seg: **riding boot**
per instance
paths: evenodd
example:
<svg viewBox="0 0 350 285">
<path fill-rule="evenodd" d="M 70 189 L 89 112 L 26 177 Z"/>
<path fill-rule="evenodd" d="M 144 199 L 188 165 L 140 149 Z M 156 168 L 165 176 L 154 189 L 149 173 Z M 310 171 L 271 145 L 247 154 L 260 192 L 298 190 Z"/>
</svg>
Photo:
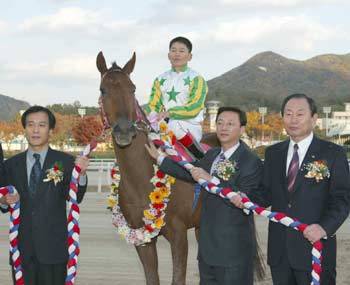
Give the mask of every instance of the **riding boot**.
<svg viewBox="0 0 350 285">
<path fill-rule="evenodd" d="M 201 146 L 199 142 L 196 141 L 190 132 L 187 132 L 186 135 L 181 138 L 178 138 L 178 141 L 192 153 L 196 159 L 200 159 L 204 157 L 205 152 Z"/>
</svg>

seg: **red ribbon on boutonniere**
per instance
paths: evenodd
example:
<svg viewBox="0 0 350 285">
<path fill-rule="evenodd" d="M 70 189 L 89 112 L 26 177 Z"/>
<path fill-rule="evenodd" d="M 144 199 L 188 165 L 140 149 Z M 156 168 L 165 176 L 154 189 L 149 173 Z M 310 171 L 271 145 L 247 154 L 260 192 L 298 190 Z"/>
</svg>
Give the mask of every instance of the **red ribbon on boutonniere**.
<svg viewBox="0 0 350 285">
<path fill-rule="evenodd" d="M 47 174 L 46 178 L 42 181 L 46 182 L 53 181 L 55 185 L 63 180 L 63 176 L 64 170 L 62 162 L 55 162 L 51 168 L 47 170 L 46 169 Z"/>
</svg>

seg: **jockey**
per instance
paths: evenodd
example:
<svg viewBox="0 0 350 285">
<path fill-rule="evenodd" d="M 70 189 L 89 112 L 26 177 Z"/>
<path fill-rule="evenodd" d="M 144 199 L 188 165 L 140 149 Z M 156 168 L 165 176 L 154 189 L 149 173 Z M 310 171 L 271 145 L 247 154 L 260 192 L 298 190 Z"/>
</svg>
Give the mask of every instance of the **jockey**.
<svg viewBox="0 0 350 285">
<path fill-rule="evenodd" d="M 195 143 L 200 141 L 202 137 L 202 122 L 204 118 L 204 104 L 208 90 L 206 82 L 202 76 L 187 66 L 187 64 L 192 58 L 192 44 L 187 38 L 181 37 L 176 37 L 170 41 L 168 57 L 170 61 L 172 68 L 158 76 L 154 81 L 149 101 L 145 108 L 146 113 L 151 117 L 155 115 L 158 122 L 164 119 L 169 119 L 168 128 L 172 130 L 178 140 L 194 154 L 198 157 L 198 152 L 199 144 Z"/>
</svg>

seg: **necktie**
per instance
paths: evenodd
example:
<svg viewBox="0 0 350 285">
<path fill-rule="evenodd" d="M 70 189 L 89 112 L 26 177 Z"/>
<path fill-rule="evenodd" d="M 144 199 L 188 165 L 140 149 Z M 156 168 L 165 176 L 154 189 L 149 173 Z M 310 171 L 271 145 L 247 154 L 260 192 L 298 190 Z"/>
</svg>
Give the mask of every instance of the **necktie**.
<svg viewBox="0 0 350 285">
<path fill-rule="evenodd" d="M 220 153 L 219 157 L 216 162 L 213 168 L 213 173 L 211 173 L 215 176 L 217 176 L 217 168 L 220 162 L 224 161 L 226 158 L 223 152 L 221 153 Z"/>
<path fill-rule="evenodd" d="M 29 192 L 32 197 L 34 196 L 37 186 L 38 186 L 41 175 L 41 169 L 40 158 L 40 154 L 34 153 L 33 156 L 35 158 L 35 162 L 31 170 L 29 184 Z"/>
<path fill-rule="evenodd" d="M 289 165 L 288 172 L 288 191 L 291 192 L 293 191 L 293 188 L 298 171 L 299 167 L 299 161 L 298 150 L 298 146 L 296 143 L 294 146 L 294 150 L 292 159 Z"/>
</svg>

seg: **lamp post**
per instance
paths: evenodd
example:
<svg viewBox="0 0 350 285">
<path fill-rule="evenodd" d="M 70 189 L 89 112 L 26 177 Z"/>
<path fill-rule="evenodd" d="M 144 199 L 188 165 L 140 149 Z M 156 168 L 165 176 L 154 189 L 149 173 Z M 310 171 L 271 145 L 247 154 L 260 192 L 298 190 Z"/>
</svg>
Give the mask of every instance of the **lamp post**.
<svg viewBox="0 0 350 285">
<path fill-rule="evenodd" d="M 264 126 L 263 128 L 264 122 L 264 116 L 266 115 L 267 111 L 267 107 L 260 107 L 258 108 L 260 115 L 261 113 L 262 119 L 262 137 L 261 139 L 263 143 L 264 140 Z"/>
<path fill-rule="evenodd" d="M 78 113 L 81 117 L 82 119 L 86 113 L 86 109 L 84 108 L 78 108 Z"/>
<path fill-rule="evenodd" d="M 328 129 L 328 114 L 332 113 L 331 112 L 331 108 L 330 106 L 327 106 L 323 107 L 323 113 L 325 113 L 326 117 L 326 136 L 328 137 L 329 134 Z"/>
</svg>

